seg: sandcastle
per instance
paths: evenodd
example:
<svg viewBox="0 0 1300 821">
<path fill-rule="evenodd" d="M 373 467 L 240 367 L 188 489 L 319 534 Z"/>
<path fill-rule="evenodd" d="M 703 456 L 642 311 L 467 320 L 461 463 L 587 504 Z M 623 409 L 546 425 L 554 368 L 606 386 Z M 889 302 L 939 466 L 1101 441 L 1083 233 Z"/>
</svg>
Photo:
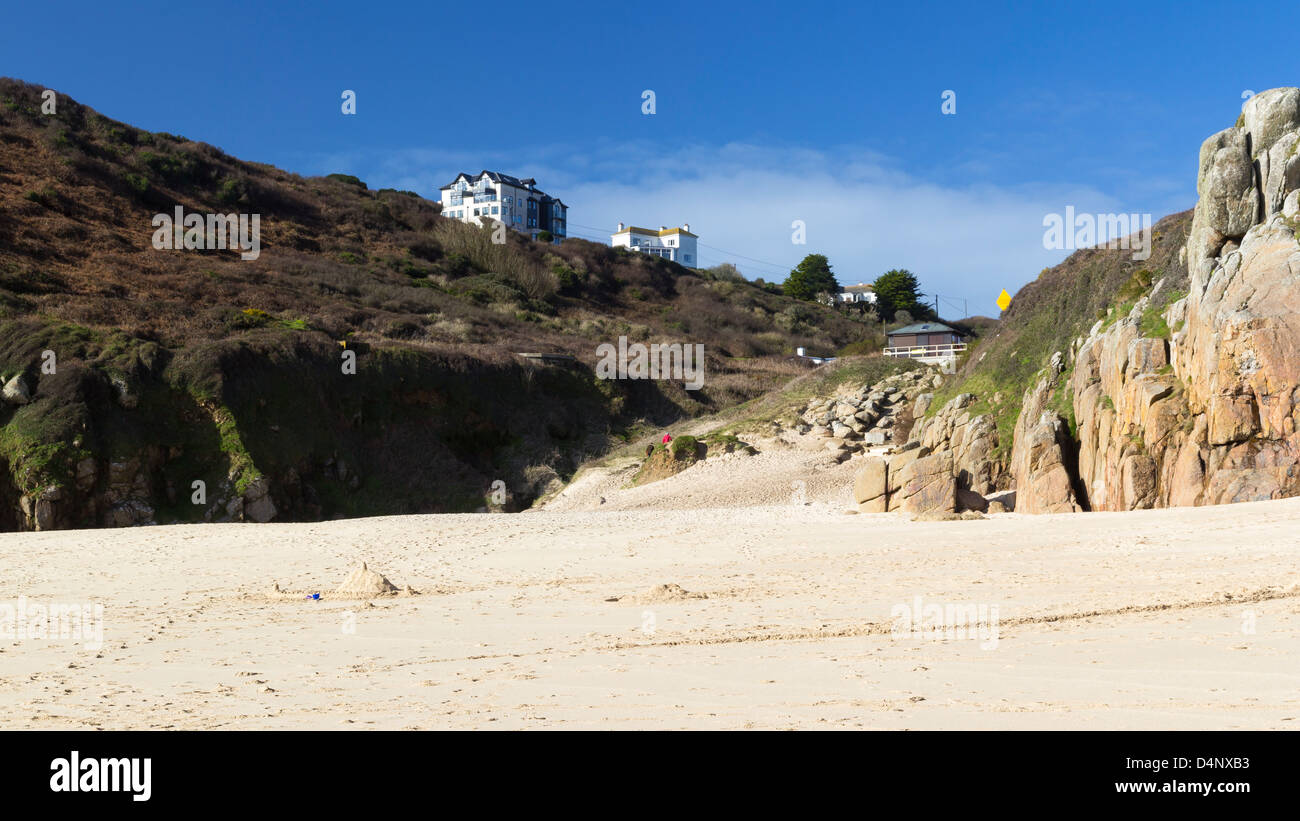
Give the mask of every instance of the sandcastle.
<svg viewBox="0 0 1300 821">
<path fill-rule="evenodd" d="M 399 592 L 397 587 L 381 574 L 372 570 L 363 562 L 360 567 L 352 571 L 334 591 L 335 596 L 362 597 L 394 595 Z"/>
</svg>

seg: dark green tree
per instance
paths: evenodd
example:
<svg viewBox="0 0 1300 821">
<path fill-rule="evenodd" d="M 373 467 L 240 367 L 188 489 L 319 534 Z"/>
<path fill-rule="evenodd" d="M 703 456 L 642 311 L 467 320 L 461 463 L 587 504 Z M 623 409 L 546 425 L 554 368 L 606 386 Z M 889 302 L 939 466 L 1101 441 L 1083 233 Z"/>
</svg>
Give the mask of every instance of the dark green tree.
<svg viewBox="0 0 1300 821">
<path fill-rule="evenodd" d="M 930 317 L 932 313 L 928 306 L 921 302 L 918 279 L 911 272 L 904 269 L 893 269 L 879 276 L 873 283 L 874 290 L 877 297 L 877 311 L 885 321 L 892 321 L 897 311 L 905 311 L 914 317 Z"/>
<path fill-rule="evenodd" d="M 809 254 L 791 272 L 783 285 L 784 294 L 802 300 L 815 301 L 819 293 L 837 294 L 839 288 L 826 256 L 821 254 Z"/>
</svg>

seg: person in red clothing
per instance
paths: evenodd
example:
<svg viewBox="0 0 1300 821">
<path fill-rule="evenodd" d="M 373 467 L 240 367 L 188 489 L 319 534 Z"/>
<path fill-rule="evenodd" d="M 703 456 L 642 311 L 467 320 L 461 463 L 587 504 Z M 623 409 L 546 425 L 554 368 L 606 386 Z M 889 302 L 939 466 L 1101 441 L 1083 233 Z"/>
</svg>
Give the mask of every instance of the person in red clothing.
<svg viewBox="0 0 1300 821">
<path fill-rule="evenodd" d="M 669 444 L 672 440 L 671 434 L 665 433 L 663 437 L 662 442 L 665 446 Z"/>
</svg>

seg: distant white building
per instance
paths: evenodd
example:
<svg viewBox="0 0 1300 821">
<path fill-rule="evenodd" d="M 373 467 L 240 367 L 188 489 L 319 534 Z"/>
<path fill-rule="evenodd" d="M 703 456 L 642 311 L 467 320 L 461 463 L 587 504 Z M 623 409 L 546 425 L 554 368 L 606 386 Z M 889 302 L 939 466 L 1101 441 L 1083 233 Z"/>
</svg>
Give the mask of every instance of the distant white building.
<svg viewBox="0 0 1300 821">
<path fill-rule="evenodd" d="M 613 247 L 624 247 L 634 251 L 652 254 L 671 260 L 686 267 L 695 268 L 699 265 L 697 251 L 697 235 L 690 232 L 688 223 L 684 223 L 681 228 L 661 226 L 658 231 L 631 226 L 626 226 L 620 222 L 611 242 Z"/>
<path fill-rule="evenodd" d="M 536 188 L 536 182 L 533 178 L 520 179 L 504 174 L 485 170 L 476 175 L 461 173 L 450 183 L 440 188 L 443 216 L 478 225 L 484 217 L 500 222 L 535 239 L 541 231 L 549 231 L 558 242 L 567 236 L 567 206 L 561 201 Z"/>
<path fill-rule="evenodd" d="M 842 287 L 836 297 L 837 301 L 843 303 L 863 303 L 876 304 L 877 297 L 872 284 L 860 283 L 852 286 Z"/>
</svg>

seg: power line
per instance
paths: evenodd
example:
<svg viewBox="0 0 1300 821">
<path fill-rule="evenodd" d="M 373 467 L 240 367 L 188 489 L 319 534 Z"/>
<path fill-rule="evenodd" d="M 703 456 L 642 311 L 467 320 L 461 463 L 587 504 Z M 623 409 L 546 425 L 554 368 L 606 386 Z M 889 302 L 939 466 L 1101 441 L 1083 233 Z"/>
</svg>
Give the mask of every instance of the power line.
<svg viewBox="0 0 1300 821">
<path fill-rule="evenodd" d="M 964 297 L 946 296 L 933 293 L 935 313 L 939 315 L 942 303 L 946 304 L 954 310 L 961 309 L 963 318 L 969 316 L 969 300 Z M 706 244 L 701 242 L 697 244 L 701 247 L 729 256 L 768 266 L 785 273 L 792 269 L 780 264 L 757 259 Z M 581 232 L 570 231 L 568 235 L 597 242 L 605 242 L 604 237 L 599 235 L 588 235 Z M 569 222 L 568 226 L 600 232 L 604 230 L 598 227 Z M 730 262 L 728 258 L 718 258 L 717 263 Z M 704 267 L 705 261 L 702 257 L 700 267 Z"/>
<path fill-rule="evenodd" d="M 968 300 L 964 297 L 946 297 L 936 293 L 934 297 L 935 312 L 938 316 L 941 312 L 940 303 L 945 303 L 951 306 L 954 311 L 958 308 L 958 299 L 961 304 L 962 318 L 969 317 Z"/>
<path fill-rule="evenodd" d="M 795 266 L 790 266 L 757 259 L 722 249 L 702 243 L 698 243 L 700 246 L 752 262 L 770 266 L 779 270 L 788 271 L 792 270 Z"/>
</svg>

